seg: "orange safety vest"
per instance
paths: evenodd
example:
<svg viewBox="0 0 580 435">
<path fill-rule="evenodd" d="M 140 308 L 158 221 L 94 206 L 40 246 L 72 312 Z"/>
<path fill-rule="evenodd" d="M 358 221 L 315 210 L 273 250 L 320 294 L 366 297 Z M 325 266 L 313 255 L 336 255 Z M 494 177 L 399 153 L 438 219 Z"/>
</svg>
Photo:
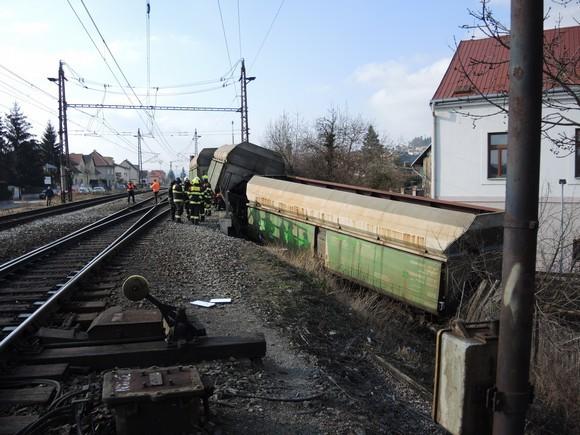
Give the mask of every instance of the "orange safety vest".
<svg viewBox="0 0 580 435">
<path fill-rule="evenodd" d="M 127 191 L 133 191 L 135 189 L 135 185 L 131 182 L 127 184 Z"/>
<path fill-rule="evenodd" d="M 151 184 L 152 191 L 155 192 L 159 192 L 160 190 L 160 184 L 159 182 L 155 182 Z"/>
</svg>

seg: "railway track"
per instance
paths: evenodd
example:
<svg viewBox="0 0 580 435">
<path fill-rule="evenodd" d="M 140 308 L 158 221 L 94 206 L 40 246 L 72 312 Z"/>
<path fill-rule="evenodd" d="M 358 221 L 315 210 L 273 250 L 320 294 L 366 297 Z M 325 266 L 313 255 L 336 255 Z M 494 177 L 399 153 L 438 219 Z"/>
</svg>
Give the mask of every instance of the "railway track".
<svg viewBox="0 0 580 435">
<path fill-rule="evenodd" d="M 143 231 L 168 214 L 167 202 L 163 201 L 158 205 L 139 205 L 122 210 L 26 254 L 0 265 L 0 435 L 45 433 L 46 428 L 68 423 L 76 425 L 78 433 L 85 433 L 83 427 L 94 427 L 93 413 L 105 413 L 101 399 L 101 385 L 95 372 L 116 367 L 142 367 L 188 363 L 205 359 L 237 357 L 258 358 L 264 355 L 266 346 L 263 336 L 237 337 L 206 337 L 202 326 L 195 341 L 175 346 L 163 328 L 162 318 L 167 320 L 165 310 L 174 308 L 161 303 L 160 311 L 144 310 L 127 314 L 134 322 L 111 334 L 110 312 L 113 318 L 126 315 L 118 306 L 110 307 L 115 298 L 112 292 L 126 276 L 125 268 L 116 261 L 106 261 Z M 144 324 L 151 332 L 151 325 L 155 326 L 153 333 L 140 335 L 134 331 Z M 105 330 L 90 328 L 103 326 L 103 317 Z M 92 433 L 111 433 L 110 427 L 105 431 Z M 111 421 L 105 417 L 106 424 L 110 426 Z"/>
<path fill-rule="evenodd" d="M 79 294 L 76 303 L 73 294 L 78 285 L 88 278 L 107 257 L 166 213 L 168 208 L 162 204 L 158 206 L 150 206 L 132 207 L 122 210 L 26 254 L 0 265 L 0 347 L 0 353 L 6 353 L 14 342 L 30 332 L 34 332 L 46 319 L 47 315 L 61 309 L 83 314 L 85 323 L 90 317 L 88 314 L 97 312 L 106 305 L 98 300 L 103 294 L 96 291 L 93 295 Z"/>
<path fill-rule="evenodd" d="M 89 199 L 67 203 L 44 208 L 30 210 L 22 212 L 0 216 L 0 231 L 6 229 L 12 228 L 21 224 L 42 218 L 70 212 L 106 203 L 120 199 L 126 198 L 126 193 L 119 194 L 107 195 L 102 197 Z M 138 195 L 145 193 L 141 192 Z"/>
</svg>

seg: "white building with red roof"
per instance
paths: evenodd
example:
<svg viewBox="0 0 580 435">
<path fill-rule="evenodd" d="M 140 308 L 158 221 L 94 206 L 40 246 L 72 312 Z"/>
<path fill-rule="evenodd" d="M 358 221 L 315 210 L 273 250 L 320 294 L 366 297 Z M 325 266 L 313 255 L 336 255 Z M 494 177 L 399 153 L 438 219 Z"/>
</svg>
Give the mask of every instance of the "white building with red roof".
<svg viewBox="0 0 580 435">
<path fill-rule="evenodd" d="M 508 116 L 506 111 L 509 87 L 509 38 L 490 38 L 461 41 L 447 70 L 430 103 L 433 115 L 433 138 L 431 154 L 431 196 L 438 199 L 458 201 L 499 208 L 504 207 L 506 189 Z M 573 256 L 574 242 L 580 256 L 580 26 L 545 31 L 544 94 L 543 118 L 545 122 L 542 141 L 540 183 L 540 246 L 538 258 L 540 263 L 549 265 L 554 258 L 560 238 L 561 188 L 560 180 L 566 180 L 564 187 L 564 252 L 569 259 Z"/>
</svg>

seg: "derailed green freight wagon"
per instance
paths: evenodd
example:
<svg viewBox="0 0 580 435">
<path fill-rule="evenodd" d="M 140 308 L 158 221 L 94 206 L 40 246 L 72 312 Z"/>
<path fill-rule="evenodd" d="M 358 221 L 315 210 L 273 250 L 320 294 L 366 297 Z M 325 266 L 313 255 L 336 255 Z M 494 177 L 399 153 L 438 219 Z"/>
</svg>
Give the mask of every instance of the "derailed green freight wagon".
<svg viewBox="0 0 580 435">
<path fill-rule="evenodd" d="M 499 273 L 499 253 L 501 249 L 503 212 L 483 212 L 475 208 L 457 206 L 446 208 L 442 202 L 430 207 L 425 201 L 397 201 L 264 177 L 253 177 L 247 185 L 246 194 L 248 201 L 248 234 L 257 239 L 275 241 L 291 248 L 308 249 L 323 259 L 325 267 L 334 273 L 426 311 L 437 314 L 455 305 L 461 291 L 466 290 L 483 266 L 487 273 Z"/>
</svg>

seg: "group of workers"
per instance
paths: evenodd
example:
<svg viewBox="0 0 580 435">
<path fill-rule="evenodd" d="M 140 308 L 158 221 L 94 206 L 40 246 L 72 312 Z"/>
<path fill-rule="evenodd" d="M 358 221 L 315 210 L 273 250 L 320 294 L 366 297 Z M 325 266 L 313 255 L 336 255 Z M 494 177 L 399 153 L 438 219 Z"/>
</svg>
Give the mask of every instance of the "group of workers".
<svg viewBox="0 0 580 435">
<path fill-rule="evenodd" d="M 129 181 L 126 186 L 127 192 L 127 202 L 130 203 L 131 199 L 134 205 L 135 203 L 135 193 L 138 187 L 131 181 Z M 159 194 L 161 186 L 158 180 L 154 179 L 152 184 L 150 186 L 154 194 L 155 204 L 158 204 L 159 198 Z"/>
<path fill-rule="evenodd" d="M 177 222 L 182 222 L 183 215 L 185 212 L 185 218 L 196 225 L 205 220 L 205 217 L 211 215 L 211 210 L 214 200 L 214 194 L 207 175 L 203 175 L 201 178 L 195 177 L 190 181 L 187 177 L 183 181 L 179 178 L 172 182 L 169 191 L 169 200 L 171 207 L 171 219 Z"/>
</svg>

